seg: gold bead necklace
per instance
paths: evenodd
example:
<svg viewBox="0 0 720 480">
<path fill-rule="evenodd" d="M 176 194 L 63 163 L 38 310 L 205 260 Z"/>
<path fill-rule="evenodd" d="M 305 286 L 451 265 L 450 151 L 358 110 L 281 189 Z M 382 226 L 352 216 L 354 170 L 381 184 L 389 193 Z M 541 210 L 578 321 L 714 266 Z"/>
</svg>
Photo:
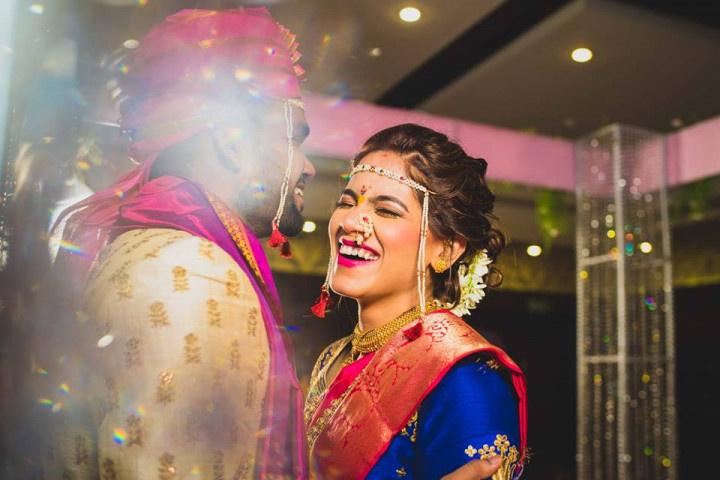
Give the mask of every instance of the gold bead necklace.
<svg viewBox="0 0 720 480">
<path fill-rule="evenodd" d="M 352 347 L 350 358 L 354 361 L 358 357 L 378 350 L 397 332 L 405 326 L 413 322 L 421 316 L 421 311 L 419 306 L 415 306 L 389 322 L 381 326 L 371 330 L 365 331 L 361 330 L 359 322 L 355 327 L 351 343 Z M 438 308 L 434 302 L 429 302 L 426 306 L 426 312 L 429 313 Z"/>
</svg>

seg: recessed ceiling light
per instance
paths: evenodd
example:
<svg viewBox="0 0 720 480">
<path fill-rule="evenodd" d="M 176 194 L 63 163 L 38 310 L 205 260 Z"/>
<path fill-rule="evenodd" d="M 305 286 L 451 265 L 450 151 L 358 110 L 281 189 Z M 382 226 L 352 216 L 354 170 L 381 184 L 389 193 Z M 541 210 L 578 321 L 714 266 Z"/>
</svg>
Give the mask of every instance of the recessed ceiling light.
<svg viewBox="0 0 720 480">
<path fill-rule="evenodd" d="M 129 39 L 123 42 L 123 46 L 128 49 L 134 49 L 138 47 L 139 45 L 139 41 L 135 39 Z"/>
<path fill-rule="evenodd" d="M 302 228 L 303 232 L 307 233 L 311 233 L 315 231 L 317 227 L 316 223 L 312 221 L 305 221 Z"/>
<path fill-rule="evenodd" d="M 542 248 L 538 245 L 532 245 L 528 246 L 526 251 L 528 255 L 532 257 L 536 257 L 540 256 L 542 252 Z"/>
<path fill-rule="evenodd" d="M 399 11 L 399 15 L 400 19 L 406 22 L 412 23 L 418 21 L 421 17 L 421 12 L 418 8 L 412 7 L 404 7 Z"/>
<path fill-rule="evenodd" d="M 38 15 L 42 15 L 44 12 L 45 8 L 43 4 L 35 3 L 37 4 L 34 4 L 30 5 L 29 10 L 30 12 L 35 14 Z"/>
<path fill-rule="evenodd" d="M 382 55 L 382 50 L 378 47 L 374 47 L 376 48 L 372 48 L 369 52 L 369 55 L 373 57 L 378 57 Z"/>
<path fill-rule="evenodd" d="M 589 48 L 581 47 L 576 49 L 572 51 L 571 56 L 572 60 L 579 63 L 585 63 L 591 60 L 593 56 L 593 52 Z"/>
</svg>

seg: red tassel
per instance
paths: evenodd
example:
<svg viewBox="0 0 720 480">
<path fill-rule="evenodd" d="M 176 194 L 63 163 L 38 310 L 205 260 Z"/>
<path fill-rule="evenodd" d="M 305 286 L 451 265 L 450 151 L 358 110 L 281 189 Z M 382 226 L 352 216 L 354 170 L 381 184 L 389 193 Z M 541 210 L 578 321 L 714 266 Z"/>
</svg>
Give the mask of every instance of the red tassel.
<svg viewBox="0 0 720 480">
<path fill-rule="evenodd" d="M 319 318 L 325 318 L 326 312 L 329 306 L 331 306 L 331 301 L 329 293 L 327 287 L 323 286 L 319 297 L 315 304 L 311 308 L 312 313 Z"/>
<path fill-rule="evenodd" d="M 272 228 L 272 232 L 268 244 L 271 248 L 275 248 L 280 250 L 280 256 L 287 259 L 291 258 L 291 253 L 290 244 L 288 240 L 279 230 L 277 224 L 273 223 Z"/>
<path fill-rule="evenodd" d="M 272 232 L 268 244 L 272 248 L 280 248 L 283 244 L 287 243 L 287 239 L 279 230 L 276 224 L 272 224 Z"/>
</svg>

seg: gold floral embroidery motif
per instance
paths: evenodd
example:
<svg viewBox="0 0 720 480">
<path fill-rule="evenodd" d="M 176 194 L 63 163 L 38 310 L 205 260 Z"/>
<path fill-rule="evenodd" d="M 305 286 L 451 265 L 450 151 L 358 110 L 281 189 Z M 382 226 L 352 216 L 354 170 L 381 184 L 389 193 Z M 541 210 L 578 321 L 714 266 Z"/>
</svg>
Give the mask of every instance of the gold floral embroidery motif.
<svg viewBox="0 0 720 480">
<path fill-rule="evenodd" d="M 160 373 L 159 378 L 158 384 L 156 392 L 156 402 L 163 405 L 166 405 L 172 402 L 174 398 L 174 386 L 172 382 L 174 375 L 170 372 L 164 371 Z"/>
<path fill-rule="evenodd" d="M 256 307 L 252 307 L 249 311 L 248 315 L 247 330 L 247 335 L 249 336 L 256 337 L 257 320 L 258 314 L 258 310 Z"/>
<path fill-rule="evenodd" d="M 408 474 L 407 473 L 404 467 L 400 467 L 402 468 L 396 469 L 396 473 L 398 477 L 404 477 Z"/>
<path fill-rule="evenodd" d="M 185 291 L 189 291 L 189 283 L 187 275 L 187 270 L 183 267 L 177 266 L 172 269 L 174 291 L 178 292 Z"/>
<path fill-rule="evenodd" d="M 89 454 L 87 448 L 87 442 L 85 438 L 81 435 L 77 435 L 74 440 L 75 442 L 75 452 L 74 465 L 89 465 Z"/>
<path fill-rule="evenodd" d="M 240 284 L 237 272 L 228 269 L 227 273 L 226 290 L 226 294 L 231 297 L 240 298 Z"/>
<path fill-rule="evenodd" d="M 101 479 L 104 480 L 117 480 L 117 475 L 115 467 L 114 461 L 109 458 L 105 458 L 102 464 L 102 468 Z"/>
<path fill-rule="evenodd" d="M 210 260 L 214 260 L 213 255 L 213 250 L 214 246 L 212 242 L 206 240 L 202 240 L 199 245 L 199 254 L 209 259 Z"/>
<path fill-rule="evenodd" d="M 224 468 L 223 455 L 221 451 L 215 451 L 213 454 L 213 480 L 224 480 Z"/>
<path fill-rule="evenodd" d="M 253 406 L 255 398 L 255 383 L 254 379 L 248 379 L 246 386 L 246 394 L 245 405 L 247 408 L 251 408 Z"/>
<path fill-rule="evenodd" d="M 136 337 L 132 337 L 126 342 L 125 347 L 125 363 L 127 368 L 135 366 L 141 366 L 142 364 L 140 344 L 140 339 Z"/>
<path fill-rule="evenodd" d="M 487 365 L 493 370 L 499 370 L 500 368 L 500 366 L 498 362 L 494 359 L 490 359 L 486 361 L 486 365 Z"/>
<path fill-rule="evenodd" d="M 177 240 L 185 236 L 185 233 L 183 233 L 178 235 L 174 235 L 166 240 L 160 245 L 154 248 L 150 251 L 145 254 L 145 258 L 157 258 L 160 251 L 166 247 L 176 243 Z M 164 234 L 164 232 L 157 235 L 159 236 Z"/>
<path fill-rule="evenodd" d="M 245 454 L 240 464 L 235 472 L 233 476 L 233 480 L 247 480 L 251 478 L 251 473 L 253 469 L 253 457 L 249 454 Z"/>
<path fill-rule="evenodd" d="M 198 337 L 195 334 L 191 333 L 185 336 L 185 356 L 186 364 L 197 364 L 201 363 L 200 349 Z"/>
<path fill-rule="evenodd" d="M 164 453 L 160 456 L 159 461 L 160 465 L 158 469 L 158 476 L 159 480 L 169 480 L 175 478 L 176 474 L 176 470 L 174 464 L 175 457 L 168 453 Z"/>
<path fill-rule="evenodd" d="M 115 272 L 110 276 L 110 280 L 116 289 L 116 293 L 119 299 L 128 299 L 132 298 L 133 290 L 129 275 L 123 266 Z"/>
<path fill-rule="evenodd" d="M 132 414 L 127 417 L 126 421 L 127 431 L 127 448 L 136 445 L 142 447 L 143 443 L 143 431 L 142 422 L 141 418 L 133 414 Z"/>
<path fill-rule="evenodd" d="M 417 429 L 418 413 L 416 410 L 411 417 L 407 425 L 403 428 L 401 432 L 401 436 L 408 436 L 411 442 L 416 442 L 417 434 Z"/>
<path fill-rule="evenodd" d="M 149 319 L 152 327 L 158 327 L 167 326 L 170 324 L 169 319 L 164 303 L 159 301 L 151 304 L 149 308 Z"/>
<path fill-rule="evenodd" d="M 501 468 L 492 476 L 492 480 L 508 480 L 512 478 L 516 468 L 519 456 L 517 448 L 511 445 L 506 435 L 497 434 L 492 446 L 485 443 L 481 448 L 477 449 L 472 445 L 468 445 L 464 453 L 473 459 L 477 454 L 480 459 L 487 459 L 499 455 L 502 459 Z"/>
<path fill-rule="evenodd" d="M 265 377 L 265 372 L 267 364 L 267 352 L 262 352 L 259 358 L 258 359 L 258 371 L 257 378 L 259 381 L 263 381 Z"/>
<path fill-rule="evenodd" d="M 221 327 L 221 315 L 219 309 L 219 304 L 217 300 L 213 299 L 208 299 L 206 302 L 209 326 Z"/>
<path fill-rule="evenodd" d="M 230 369 L 236 370 L 240 369 L 240 353 L 239 344 L 238 340 L 234 340 L 231 344 L 230 351 Z"/>
<path fill-rule="evenodd" d="M 118 408 L 119 404 L 119 393 L 116 386 L 115 381 L 111 378 L 107 378 L 105 383 L 107 390 L 107 403 L 109 411 Z"/>
<path fill-rule="evenodd" d="M 234 421 L 231 421 L 229 427 L 229 431 L 228 433 L 229 437 L 229 442 L 236 446 L 239 440 L 239 429 L 237 425 Z"/>
</svg>

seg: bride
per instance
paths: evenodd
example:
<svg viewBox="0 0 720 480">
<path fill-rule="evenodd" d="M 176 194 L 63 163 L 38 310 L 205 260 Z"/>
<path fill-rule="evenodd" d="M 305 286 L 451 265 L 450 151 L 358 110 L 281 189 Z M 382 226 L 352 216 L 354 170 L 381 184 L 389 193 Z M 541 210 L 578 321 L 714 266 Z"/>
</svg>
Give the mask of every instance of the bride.
<svg viewBox="0 0 720 480">
<path fill-rule="evenodd" d="M 360 319 L 352 335 L 334 342 L 323 351 L 314 367 L 305 412 L 310 452 L 315 473 L 320 478 L 465 478 L 466 474 L 499 479 L 518 479 L 525 459 L 526 419 L 525 379 L 522 372 L 506 353 L 494 346 L 461 319 L 484 296 L 486 283 L 501 276 L 491 265 L 504 246 L 504 236 L 491 225 L 494 197 L 485 183 L 486 161 L 467 156 L 461 147 L 442 134 L 421 126 L 406 124 L 386 129 L 370 137 L 354 160 L 351 177 L 330 220 L 331 259 L 322 294 L 312 311 L 324 317 L 330 289 L 342 296 L 357 299 Z"/>
</svg>

